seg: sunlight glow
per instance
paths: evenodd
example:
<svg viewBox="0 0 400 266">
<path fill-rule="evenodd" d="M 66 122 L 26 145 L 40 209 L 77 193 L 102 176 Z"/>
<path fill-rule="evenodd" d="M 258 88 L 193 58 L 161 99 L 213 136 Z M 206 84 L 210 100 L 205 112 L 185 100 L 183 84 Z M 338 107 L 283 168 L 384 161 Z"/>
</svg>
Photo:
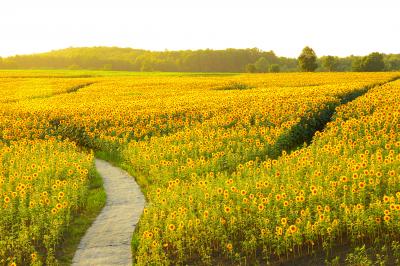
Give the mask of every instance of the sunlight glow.
<svg viewBox="0 0 400 266">
<path fill-rule="evenodd" d="M 398 15 L 400 4 L 397 0 L 365 1 L 351 0 L 307 0 L 303 1 L 289 0 L 276 1 L 266 0 L 249 0 L 245 1 L 231 0 L 206 0 L 202 1 L 176 0 L 170 1 L 156 0 L 144 1 L 130 0 L 100 1 L 88 0 L 56 0 L 1 0 L 0 5 L 0 56 L 41 52 L 68 47 L 95 46 L 116 46 L 158 50 L 248 48 L 257 47 L 264 50 L 274 50 L 277 55 L 297 57 L 303 47 L 307 45 L 311 46 L 319 56 L 330 54 L 342 56 L 353 55 L 364 55 L 374 51 L 389 53 L 400 53 L 400 38 L 397 33 L 400 26 Z"/>
</svg>

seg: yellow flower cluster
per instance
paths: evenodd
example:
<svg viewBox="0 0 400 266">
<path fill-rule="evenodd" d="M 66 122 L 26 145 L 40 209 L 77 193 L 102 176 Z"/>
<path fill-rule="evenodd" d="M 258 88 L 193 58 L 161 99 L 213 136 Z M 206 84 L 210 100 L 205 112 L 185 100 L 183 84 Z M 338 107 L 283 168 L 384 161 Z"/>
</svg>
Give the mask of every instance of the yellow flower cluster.
<svg viewBox="0 0 400 266">
<path fill-rule="evenodd" d="M 137 250 L 137 261 L 146 264 L 166 253 L 162 259 L 164 263 L 188 262 L 192 256 L 202 256 L 196 251 L 208 252 L 204 259 L 217 253 L 230 255 L 233 245 L 235 252 L 249 261 L 260 257 L 272 259 L 282 257 L 293 257 L 307 254 L 318 248 L 327 248 L 350 241 L 370 243 L 375 239 L 396 239 L 399 233 L 400 207 L 400 80 L 374 88 L 351 103 L 338 107 L 332 121 L 322 133 L 317 133 L 311 145 L 288 154 L 284 152 L 277 160 L 269 159 L 256 163 L 252 160 L 238 165 L 235 170 L 215 171 L 220 163 L 205 167 L 213 157 L 201 154 L 201 150 L 193 144 L 183 152 L 177 149 L 194 137 L 183 139 L 170 149 L 171 143 L 152 140 L 150 144 L 138 143 L 129 145 L 126 154 L 138 146 L 142 148 L 136 157 L 143 153 L 143 160 L 137 163 L 137 173 L 149 160 L 148 174 L 151 183 L 148 195 L 152 203 L 141 220 L 140 231 L 155 228 L 163 228 L 165 224 L 183 224 L 180 233 L 160 231 L 152 236 L 152 241 L 168 243 L 168 248 L 151 249 L 144 238 Z M 160 156 L 170 158 L 169 162 L 156 167 L 152 166 Z M 192 158 L 197 155 L 205 157 L 204 161 Z M 182 166 L 190 169 L 182 174 Z M 175 177 L 180 179 L 167 181 Z M 131 165 L 136 164 L 132 158 Z"/>
<path fill-rule="evenodd" d="M 72 79 L 65 83 L 65 78 L 59 78 L 55 77 L 51 78 L 16 78 L 11 76 L 1 77 L 0 73 L 0 103 L 13 103 L 22 100 L 51 97 L 52 96 L 60 94 L 67 93 L 70 91 L 76 90 L 83 86 L 84 86 L 89 84 L 93 82 L 89 79 L 78 78 Z"/>
<path fill-rule="evenodd" d="M 12 142 L 8 145 L 3 145 L 0 149 L 0 260 L 2 265 L 8 260 L 21 263 L 35 262 L 36 256 L 30 256 L 46 250 L 43 260 L 52 261 L 54 253 L 54 248 L 60 241 L 65 228 L 71 220 L 71 215 L 83 206 L 87 189 L 89 171 L 93 164 L 93 156 L 79 153 L 75 144 L 67 141 L 57 141 L 54 137 L 47 140 L 21 140 Z"/>
<path fill-rule="evenodd" d="M 0 73 L 0 93 L 11 87 L 16 93 L 0 103 L 0 149 L 11 150 L 2 156 L 0 175 L 1 193 L 0 228 L 15 228 L 9 232 L 18 232 L 19 258 L 5 249 L 0 259 L 19 262 L 26 261 L 35 253 L 35 261 L 44 259 L 43 247 L 54 247 L 63 226 L 68 225 L 70 211 L 84 202 L 88 171 L 92 168 L 92 156 L 79 152 L 75 145 L 101 150 L 121 159 L 143 188 L 150 203 L 143 213 L 133 249 L 136 263 L 140 265 L 188 264 L 195 259 L 203 263 L 250 261 L 260 258 L 273 259 L 302 255 L 322 245 L 326 246 L 345 237 L 364 241 L 395 229 L 400 193 L 398 187 L 399 151 L 398 94 L 399 82 L 392 82 L 372 90 L 355 101 L 343 106 L 343 102 L 375 85 L 386 82 L 394 77 L 394 73 L 309 73 L 220 76 L 170 76 L 68 77 L 58 74 L 42 78 L 36 73 L 24 73 L 24 77 L 16 79 L 22 73 Z M 316 134 L 310 146 L 291 152 L 292 147 L 300 146 L 327 122 L 337 106 L 336 114 L 325 131 Z M 27 216 L 47 227 L 37 232 L 23 222 Z M 46 169 L 38 172 L 32 170 L 32 163 Z M 29 184 L 22 176 L 32 178 Z"/>
</svg>

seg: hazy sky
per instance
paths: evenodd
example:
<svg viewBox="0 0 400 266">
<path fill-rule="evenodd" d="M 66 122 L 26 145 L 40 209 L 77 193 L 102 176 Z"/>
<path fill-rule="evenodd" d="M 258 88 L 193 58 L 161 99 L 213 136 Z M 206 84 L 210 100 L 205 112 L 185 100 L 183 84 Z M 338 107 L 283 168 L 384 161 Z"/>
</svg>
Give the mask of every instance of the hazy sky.
<svg viewBox="0 0 400 266">
<path fill-rule="evenodd" d="M 140 48 L 154 50 L 246 48 L 258 47 L 263 50 L 274 50 L 277 55 L 297 57 L 303 47 L 309 45 L 320 55 L 330 54 L 344 56 L 352 54 L 363 55 L 375 51 L 390 53 L 400 53 L 400 0 L 394 0 L 266 0 L 204 0 L 200 1 L 184 0 L 107 0 L 0 0 L 0 56 L 40 52 L 73 46 L 114 46 Z"/>
</svg>

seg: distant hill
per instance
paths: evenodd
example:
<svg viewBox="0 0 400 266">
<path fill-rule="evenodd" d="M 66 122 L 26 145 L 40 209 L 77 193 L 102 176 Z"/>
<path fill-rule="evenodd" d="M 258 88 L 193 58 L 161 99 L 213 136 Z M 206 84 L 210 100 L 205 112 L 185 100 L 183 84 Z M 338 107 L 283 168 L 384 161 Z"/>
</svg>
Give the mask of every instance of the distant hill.
<svg viewBox="0 0 400 266">
<path fill-rule="evenodd" d="M 42 53 L 27 55 L 20 55 L 4 58 L 0 62 L 0 68 L 23 69 L 90 69 L 97 70 L 101 69 L 110 70 L 135 70 L 134 64 L 136 58 L 145 52 L 144 50 L 140 50 L 128 48 L 106 47 L 83 47 L 81 48 L 69 48 Z"/>
<path fill-rule="evenodd" d="M 262 57 L 267 59 L 268 64 L 276 64 L 280 66 L 283 71 L 295 71 L 297 67 L 297 63 L 295 59 L 283 58 L 278 58 L 272 51 L 266 52 L 256 48 L 250 49 L 203 50 L 165 51 L 159 52 L 128 48 L 108 47 L 83 47 L 81 48 L 69 48 L 43 53 L 28 55 L 21 55 L 0 59 L 0 68 L 7 69 L 76 69 L 109 70 L 144 71 L 169 71 L 212 72 L 244 72 L 247 64 L 253 63 Z"/>
<path fill-rule="evenodd" d="M 158 51 L 151 51 L 139 49 L 112 47 L 81 47 L 79 48 L 69 48 L 42 53 L 27 55 L 20 55 L 4 58 L 0 58 L 0 69 L 77 69 L 100 70 L 147 71 L 195 72 L 287 72 L 298 71 L 297 59 L 291 58 L 279 57 L 272 51 L 263 51 L 258 48 L 214 50 L 208 49 L 204 50 Z M 351 57 L 340 58 L 336 57 L 335 71 L 351 71 L 354 67 L 354 63 L 360 61 L 361 57 L 349 56 Z M 396 54 L 384 55 L 385 65 L 385 70 L 390 71 L 400 70 L 400 55 Z M 322 64 L 323 57 L 319 59 L 319 67 L 316 71 L 326 71 Z"/>
</svg>

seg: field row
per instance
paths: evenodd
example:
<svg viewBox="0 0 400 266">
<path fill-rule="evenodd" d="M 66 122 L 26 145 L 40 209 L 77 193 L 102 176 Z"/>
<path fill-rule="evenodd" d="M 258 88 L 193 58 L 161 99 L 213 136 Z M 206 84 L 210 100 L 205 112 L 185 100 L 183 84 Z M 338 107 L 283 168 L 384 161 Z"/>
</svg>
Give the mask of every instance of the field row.
<svg viewBox="0 0 400 266">
<path fill-rule="evenodd" d="M 0 105 L 1 186 L 0 227 L 9 233 L 0 235 L 0 262 L 21 264 L 45 262 L 55 263 L 54 254 L 72 213 L 78 213 L 84 208 L 87 197 L 87 185 L 93 169 L 93 155 L 80 150 L 77 146 L 103 151 L 134 174 L 149 200 L 132 243 L 136 262 L 140 265 L 154 264 L 215 263 L 243 263 L 260 260 L 273 261 L 309 254 L 312 250 L 322 248 L 328 249 L 339 239 L 344 243 L 350 240 L 363 242 L 389 235 L 396 230 L 399 157 L 398 94 L 399 82 L 392 82 L 375 88 L 347 105 L 342 104 L 366 92 L 367 89 L 395 78 L 393 73 L 338 73 L 326 74 L 247 75 L 224 77 L 142 77 L 81 77 L 77 78 L 55 77 L 1 77 L 0 91 L 13 91 Z M 316 134 L 310 146 L 288 153 L 308 140 L 330 120 L 336 107 L 335 117 L 324 132 Z"/>
</svg>

